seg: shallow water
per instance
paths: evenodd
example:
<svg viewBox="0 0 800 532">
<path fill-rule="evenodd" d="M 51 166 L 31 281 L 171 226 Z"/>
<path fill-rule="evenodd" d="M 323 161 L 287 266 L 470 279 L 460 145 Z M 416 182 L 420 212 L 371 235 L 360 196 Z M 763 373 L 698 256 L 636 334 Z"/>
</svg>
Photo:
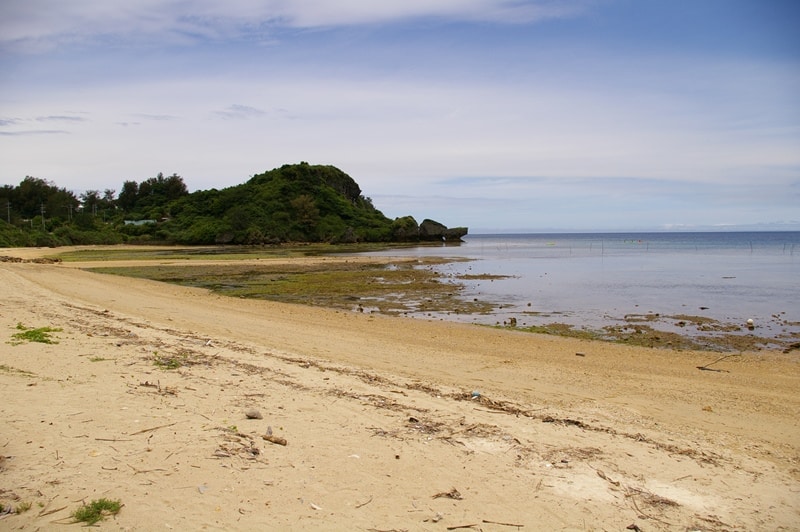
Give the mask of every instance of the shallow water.
<svg viewBox="0 0 800 532">
<path fill-rule="evenodd" d="M 504 279 L 467 280 L 463 298 L 496 301 L 498 306 L 491 314 L 473 315 L 442 314 L 444 319 L 490 324 L 500 323 L 514 317 L 519 326 L 564 323 L 596 330 L 604 326 L 624 323 L 626 316 L 647 314 L 700 316 L 742 328 L 739 333 L 774 338 L 800 334 L 800 232 L 718 232 L 714 233 L 660 233 L 468 235 L 460 245 L 429 246 L 369 253 L 379 255 L 469 257 L 470 262 L 454 262 L 441 266 L 439 270 L 445 279 L 465 275 L 503 275 Z M 649 325 L 665 330 L 675 330 L 674 320 L 660 320 Z M 747 319 L 754 319 L 755 330 L 751 332 L 745 326 Z M 691 334 L 690 330 L 680 329 L 681 334 Z"/>
</svg>

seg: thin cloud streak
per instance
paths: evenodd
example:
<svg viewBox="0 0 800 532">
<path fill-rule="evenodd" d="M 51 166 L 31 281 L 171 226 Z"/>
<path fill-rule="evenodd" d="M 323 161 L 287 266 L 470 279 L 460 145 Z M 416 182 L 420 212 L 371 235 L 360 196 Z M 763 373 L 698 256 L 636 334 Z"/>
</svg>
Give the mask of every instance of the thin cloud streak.
<svg viewBox="0 0 800 532">
<path fill-rule="evenodd" d="M 105 0 L 72 0 L 68 2 L 52 2 L 45 0 L 6 0 L 0 7 L 0 44 L 41 51 L 60 44 L 76 44 L 98 40 L 146 42 L 154 38 L 175 44 L 187 44 L 198 39 L 205 40 L 264 38 L 283 27 L 310 28 L 395 23 L 399 21 L 430 18 L 509 24 L 524 24 L 542 20 L 574 16 L 585 11 L 588 0 L 383 0 L 377 3 L 358 0 L 343 0 L 336 2 L 325 0 L 229 0 L 222 3 L 215 0 L 196 0 L 189 4 L 181 0 L 139 0 L 132 2 Z"/>
<path fill-rule="evenodd" d="M 44 116 L 36 117 L 35 120 L 39 122 L 49 122 L 53 121 L 58 122 L 85 122 L 86 120 L 85 118 L 72 116 L 63 116 L 55 115 L 53 116 Z"/>
<path fill-rule="evenodd" d="M 239 104 L 234 104 L 222 111 L 216 111 L 215 113 L 219 116 L 225 119 L 235 119 L 242 120 L 260 117 L 267 115 L 267 112 L 250 106 Z"/>
<path fill-rule="evenodd" d="M 64 130 L 25 130 L 23 131 L 0 131 L 0 136 L 20 136 L 43 135 L 54 135 L 69 134 L 69 132 Z"/>
</svg>

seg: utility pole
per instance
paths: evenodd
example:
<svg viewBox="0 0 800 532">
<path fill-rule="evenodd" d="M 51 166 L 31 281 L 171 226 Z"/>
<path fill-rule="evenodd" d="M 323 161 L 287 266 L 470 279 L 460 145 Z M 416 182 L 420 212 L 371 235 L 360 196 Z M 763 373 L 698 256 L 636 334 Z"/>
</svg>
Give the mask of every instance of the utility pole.
<svg viewBox="0 0 800 532">
<path fill-rule="evenodd" d="M 43 230 L 45 230 L 46 232 L 45 219 L 45 208 L 43 203 L 41 203 L 41 208 L 42 224 Z"/>
</svg>

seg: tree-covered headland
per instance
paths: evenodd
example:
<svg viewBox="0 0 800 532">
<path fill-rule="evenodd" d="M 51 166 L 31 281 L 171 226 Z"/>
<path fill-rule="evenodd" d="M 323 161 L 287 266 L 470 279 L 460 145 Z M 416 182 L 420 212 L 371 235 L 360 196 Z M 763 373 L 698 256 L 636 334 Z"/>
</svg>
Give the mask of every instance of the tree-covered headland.
<svg viewBox="0 0 800 532">
<path fill-rule="evenodd" d="M 243 245 L 258 245 L 288 242 L 325 242 L 336 243 L 432 240 L 458 240 L 467 232 L 466 228 L 449 228 L 428 219 L 419 224 L 411 215 L 391 220 L 378 211 L 351 177 L 334 166 L 302 164 L 287 165 L 254 176 L 245 183 L 222 189 L 203 190 L 190 193 L 180 175 L 160 175 L 140 181 L 125 181 L 118 195 L 114 189 L 90 190 L 78 195 L 49 181 L 27 176 L 17 186 L 7 185 L 0 187 L 0 207 L 5 211 L 0 222 L 0 247 L 81 245 L 87 244 L 152 243 L 192 245 L 234 244 Z"/>
</svg>

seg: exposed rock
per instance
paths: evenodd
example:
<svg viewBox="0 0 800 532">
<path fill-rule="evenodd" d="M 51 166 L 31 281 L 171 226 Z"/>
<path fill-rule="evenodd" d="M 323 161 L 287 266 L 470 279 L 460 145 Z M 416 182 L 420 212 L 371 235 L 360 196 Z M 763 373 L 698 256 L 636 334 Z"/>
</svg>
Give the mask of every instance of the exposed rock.
<svg viewBox="0 0 800 532">
<path fill-rule="evenodd" d="M 445 236 L 445 232 L 447 231 L 447 227 L 440 223 L 426 218 L 420 225 L 419 230 L 419 236 L 421 240 L 443 240 Z"/>
<path fill-rule="evenodd" d="M 468 234 L 468 227 L 456 227 L 454 228 L 448 228 L 445 232 L 444 236 L 446 241 L 461 241 L 461 238 L 467 234 Z"/>
<path fill-rule="evenodd" d="M 17 257 L 7 256 L 0 256 L 0 262 L 27 263 L 50 264 L 57 264 L 63 261 L 59 258 L 50 258 L 44 257 L 29 259 L 22 259 Z"/>
<path fill-rule="evenodd" d="M 397 241 L 442 241 L 459 242 L 463 236 L 468 233 L 468 228 L 464 227 L 448 228 L 444 225 L 431 219 L 425 219 L 419 226 L 412 216 L 406 216 L 394 220 L 392 238 Z"/>
<path fill-rule="evenodd" d="M 397 241 L 415 241 L 419 239 L 419 226 L 415 219 L 411 216 L 400 217 L 395 219 L 392 225 L 392 238 Z"/>
<path fill-rule="evenodd" d="M 462 237 L 468 233 L 468 228 L 464 227 L 448 228 L 444 225 L 433 220 L 427 219 L 420 224 L 419 231 L 419 236 L 420 240 L 429 241 L 460 241 Z"/>
</svg>

